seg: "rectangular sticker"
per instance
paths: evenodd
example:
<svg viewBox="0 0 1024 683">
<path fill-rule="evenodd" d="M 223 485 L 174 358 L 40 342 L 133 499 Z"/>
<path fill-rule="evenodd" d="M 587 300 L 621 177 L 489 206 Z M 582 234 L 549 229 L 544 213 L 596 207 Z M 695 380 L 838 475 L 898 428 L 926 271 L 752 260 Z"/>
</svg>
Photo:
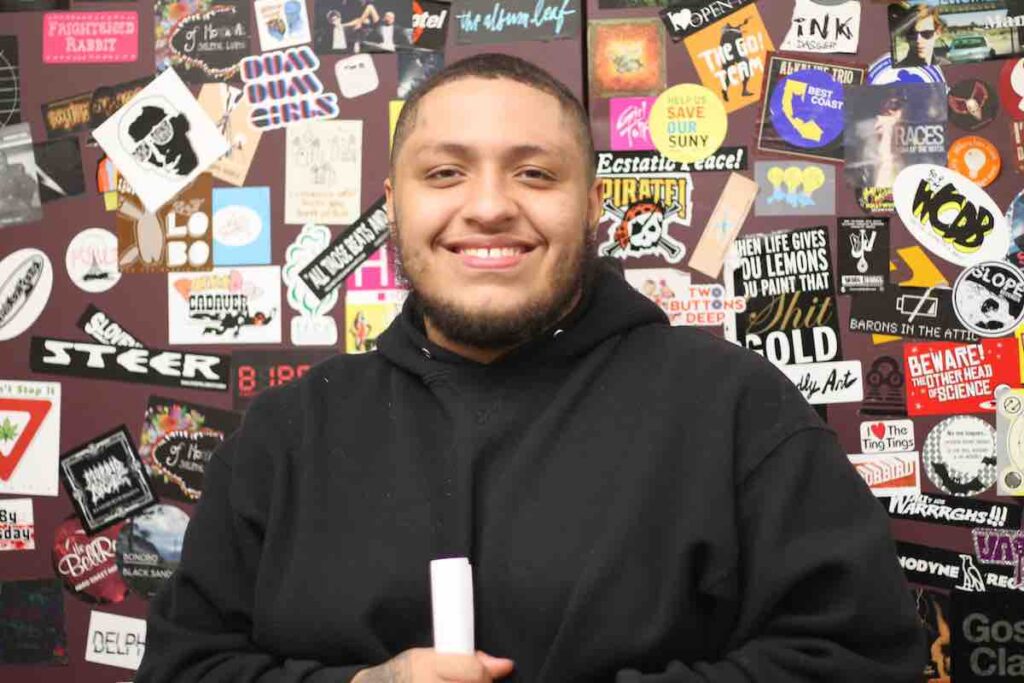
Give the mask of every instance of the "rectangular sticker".
<svg viewBox="0 0 1024 683">
<path fill-rule="evenodd" d="M 861 3 L 856 0 L 825 3 L 820 4 L 814 0 L 796 0 L 790 26 L 780 49 L 799 52 L 838 53 L 857 54 L 861 17 Z"/>
<path fill-rule="evenodd" d="M 191 12 L 184 16 L 177 14 L 185 3 L 170 3 L 160 0 L 155 5 L 157 27 L 155 49 L 156 60 L 155 67 L 158 74 L 172 66 L 185 82 L 209 82 L 237 79 L 240 60 L 250 53 L 250 11 L 248 2 L 241 0 L 218 0 L 214 3 L 197 2 Z"/>
<path fill-rule="evenodd" d="M 140 664 L 145 650 L 146 630 L 146 620 L 109 613 L 91 610 L 86 642 L 85 661 L 128 669 L 136 670 Z"/>
<path fill-rule="evenodd" d="M 880 454 L 852 454 L 847 457 L 875 495 L 879 497 L 908 496 L 920 494 L 920 461 L 917 452 L 895 452 Z"/>
<path fill-rule="evenodd" d="M 911 451 L 916 449 L 915 442 L 914 424 L 912 420 L 881 420 L 872 422 L 861 422 L 860 427 L 860 439 L 861 451 L 865 454 L 873 454 Z"/>
<path fill-rule="evenodd" d="M 672 326 L 716 326 L 725 324 L 729 315 L 745 311 L 746 302 L 744 298 L 729 295 L 723 285 L 716 283 L 692 285 L 689 274 L 672 268 L 625 269 L 626 280 L 636 289 L 661 308 L 666 314 Z"/>
<path fill-rule="evenodd" d="M 1019 505 L 998 503 L 961 496 L 951 496 L 938 493 L 916 495 L 890 498 L 887 502 L 887 511 L 892 518 L 969 528 L 982 527 L 1013 529 L 1019 529 L 1022 521 L 1022 511 Z"/>
<path fill-rule="evenodd" d="M 70 662 L 67 653 L 67 636 L 65 631 L 62 583 L 58 578 L 0 581 L 0 643 L 5 644 L 0 650 L 0 665 L 54 665 L 65 666 Z"/>
<path fill-rule="evenodd" d="M 145 76 L 134 80 L 108 86 L 106 85 L 98 87 L 91 93 L 89 130 L 97 128 L 126 103 L 142 90 L 153 80 L 153 76 Z"/>
<path fill-rule="evenodd" d="M 339 233 L 330 246 L 312 260 L 299 274 L 301 278 L 315 295 L 322 299 L 335 289 L 362 263 L 388 239 L 389 229 L 384 197 L 379 197 L 353 225 Z"/>
<path fill-rule="evenodd" d="M 90 130 L 91 115 L 92 91 L 48 102 L 41 106 L 42 116 L 47 135 L 51 139 L 67 135 L 72 135 Z"/>
<path fill-rule="evenodd" d="M 1024 439 L 1019 438 L 1024 431 L 1024 389 L 1012 386 L 1008 389 L 1000 391 L 996 399 L 996 423 L 997 437 L 996 442 L 997 494 L 1001 496 L 1024 496 Z"/>
<path fill-rule="evenodd" d="M 213 391 L 228 391 L 231 375 L 230 357 L 225 355 L 143 348 L 120 349 L 111 345 L 43 337 L 32 337 L 30 351 L 30 366 L 33 372 L 138 383 Z"/>
<path fill-rule="evenodd" d="M 545 41 L 578 37 L 583 13 L 579 0 L 459 0 L 455 17 L 455 43 L 459 45 L 477 45 L 525 41 Z"/>
<path fill-rule="evenodd" d="M 35 550 L 35 531 L 32 502 L 32 498 L 22 498 L 18 499 L 0 499 L 0 551 Z M 4 429 L 0 425 L 0 430 Z"/>
<path fill-rule="evenodd" d="M 952 305 L 952 290 L 947 287 L 900 287 L 889 287 L 885 292 L 859 294 L 852 299 L 848 330 L 854 332 L 902 336 L 940 341 L 975 342 L 979 337 L 963 327 L 956 316 Z"/>
<path fill-rule="evenodd" d="M 287 127 L 286 135 L 285 186 L 285 223 L 351 224 L 359 217 L 361 186 L 362 147 L 363 123 L 358 120 L 313 121 Z"/>
<path fill-rule="evenodd" d="M 208 172 L 216 178 L 236 186 L 243 186 L 263 132 L 252 123 L 252 106 L 241 89 L 224 83 L 204 84 L 199 93 L 197 100 L 205 112 L 216 124 L 220 132 L 230 145 L 228 152 L 212 164 Z"/>
<path fill-rule="evenodd" d="M 0 128 L 21 122 L 21 114 L 20 79 L 17 35 L 0 35 Z"/>
<path fill-rule="evenodd" d="M 587 24 L 588 74 L 591 98 L 607 98 L 619 96 L 658 96 L 666 86 L 666 65 L 665 32 L 659 20 L 651 18 L 589 20 Z"/>
<path fill-rule="evenodd" d="M 830 165 L 795 160 L 783 161 L 755 161 L 755 179 L 760 189 L 755 206 L 755 216 L 796 216 L 835 215 L 835 197 L 836 189 L 835 168 Z"/>
<path fill-rule="evenodd" d="M 811 405 L 859 402 L 863 400 L 862 364 L 858 359 L 849 361 L 815 362 L 778 366 L 796 386 Z"/>
<path fill-rule="evenodd" d="M 904 365 L 907 382 L 907 408 L 909 416 L 994 412 L 994 390 L 1001 384 L 1013 385 L 1019 382 L 1019 365 L 1015 339 L 983 339 L 979 344 L 963 344 L 940 342 L 904 342 Z"/>
<path fill-rule="evenodd" d="M 1017 0 L 930 0 L 905 6 L 895 3 L 888 5 L 888 23 L 891 40 L 891 57 L 893 65 L 899 68 L 930 66 L 944 67 L 1003 58 L 1024 52 L 1017 35 L 1019 28 L 1024 26 L 1024 17 L 1021 13 L 1022 8 Z M 926 8 L 925 17 L 918 14 L 920 5 Z"/>
<path fill-rule="evenodd" d="M 1000 565 L 1013 568 L 1015 581 L 1017 586 L 1024 588 L 1024 532 L 1018 529 L 1012 530 L 1003 529 L 975 528 L 972 532 L 976 558 L 981 562 L 987 565 Z"/>
<path fill-rule="evenodd" d="M 972 554 L 937 548 L 901 541 L 896 541 L 898 561 L 905 574 L 908 581 L 946 590 L 953 590 L 955 594 L 960 591 L 985 591 L 992 589 L 1013 590 L 1013 569 L 1004 567 L 979 568 Z"/>
<path fill-rule="evenodd" d="M 85 183 L 81 160 L 81 153 L 78 139 L 73 137 L 33 144 L 33 149 L 36 165 L 36 174 L 42 203 L 80 195 L 85 192 Z"/>
<path fill-rule="evenodd" d="M 55 496 L 59 493 L 58 466 L 61 416 L 60 410 L 61 384 L 54 382 L 36 382 L 0 379 L 0 467 L 0 494 L 18 494 L 38 496 Z"/>
<path fill-rule="evenodd" d="M 94 304 L 89 304 L 77 322 L 77 326 L 91 338 L 100 343 L 122 348 L 144 348 L 143 344 L 134 336 L 100 310 Z"/>
<path fill-rule="evenodd" d="M 279 266 L 255 266 L 253 267 L 218 268 L 206 273 L 167 275 L 169 343 L 175 345 L 281 343 L 281 275 Z"/>
<path fill-rule="evenodd" d="M 1024 612 L 1024 593 L 1001 593 L 952 591 L 947 632 L 953 635 L 949 643 L 937 643 L 933 650 L 948 651 L 947 661 L 954 674 L 955 683 L 1017 683 L 1024 675 L 1024 640 L 1021 636 L 1021 616 Z"/>
<path fill-rule="evenodd" d="M 41 204 L 37 170 L 30 127 L 28 123 L 20 123 L 0 128 L 0 152 L 8 164 L 3 173 L 3 198 L 0 202 L 0 226 L 29 223 L 41 220 L 43 216 Z"/>
<path fill-rule="evenodd" d="M 215 266 L 266 265 L 271 263 L 270 187 L 243 187 L 238 188 L 214 188 L 212 193 L 213 239 L 213 262 Z"/>
<path fill-rule="evenodd" d="M 129 63 L 138 60 L 139 22 L 137 11 L 79 12 L 46 13 L 43 17 L 43 62 L 47 64 L 84 64 Z"/>
<path fill-rule="evenodd" d="M 843 217 L 838 219 L 838 250 L 839 294 L 857 294 L 865 292 L 884 292 L 888 284 L 889 264 L 889 219 L 869 217 Z"/>
<path fill-rule="evenodd" d="M 736 173 L 730 173 L 725 186 L 704 228 L 688 263 L 688 267 L 713 279 L 717 279 L 729 250 L 743 226 L 748 215 L 754 204 L 758 191 L 757 183 L 746 177 Z"/>
<path fill-rule="evenodd" d="M 305 2 L 300 2 L 297 6 L 288 4 L 287 0 L 254 0 L 253 5 L 260 42 L 260 50 L 264 52 L 296 46 L 311 41 L 310 25 Z M 173 3 L 168 2 L 167 7 L 173 7 Z"/>
<path fill-rule="evenodd" d="M 301 377 L 314 365 L 334 356 L 335 352 L 331 350 L 300 350 L 287 349 L 278 351 L 236 351 L 231 355 L 235 368 L 234 397 L 234 410 L 244 410 L 259 393 L 268 388 L 285 384 Z"/>
</svg>

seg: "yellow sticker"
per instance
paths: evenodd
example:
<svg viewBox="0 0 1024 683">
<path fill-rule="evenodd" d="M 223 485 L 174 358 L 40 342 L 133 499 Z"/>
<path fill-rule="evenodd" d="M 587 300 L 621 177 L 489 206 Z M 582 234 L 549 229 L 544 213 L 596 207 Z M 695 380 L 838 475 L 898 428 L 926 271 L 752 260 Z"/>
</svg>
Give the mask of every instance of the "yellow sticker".
<svg viewBox="0 0 1024 683">
<path fill-rule="evenodd" d="M 698 84 L 687 83 L 673 86 L 662 92 L 653 105 L 649 120 L 650 135 L 658 151 L 663 155 L 676 162 L 691 163 L 707 158 L 719 148 L 724 140 L 728 129 L 727 115 L 722 100 L 712 91 Z"/>
<path fill-rule="evenodd" d="M 389 103 L 389 151 L 390 151 L 399 116 L 405 104 L 405 100 L 391 100 Z"/>
</svg>

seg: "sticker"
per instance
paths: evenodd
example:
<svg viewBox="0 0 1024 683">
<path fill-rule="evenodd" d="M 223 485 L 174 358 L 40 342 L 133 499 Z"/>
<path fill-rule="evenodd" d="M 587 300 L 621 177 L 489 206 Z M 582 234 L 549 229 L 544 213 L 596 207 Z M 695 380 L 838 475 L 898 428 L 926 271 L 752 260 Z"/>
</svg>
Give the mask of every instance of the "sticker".
<svg viewBox="0 0 1024 683">
<path fill-rule="evenodd" d="M 443 0 L 413 0 L 411 21 L 412 29 L 412 35 L 411 42 L 414 47 L 429 50 L 444 51 L 446 40 L 448 32 L 448 19 L 450 3 Z"/>
<path fill-rule="evenodd" d="M 42 46 L 44 64 L 102 64 L 135 62 L 138 58 L 139 40 L 139 22 L 138 13 L 134 11 L 87 11 L 47 13 L 43 15 Z"/>
<path fill-rule="evenodd" d="M 655 150 L 654 142 L 651 138 L 648 120 L 656 98 L 650 97 L 609 98 L 609 123 L 610 149 L 617 151 L 648 150 Z"/>
<path fill-rule="evenodd" d="M 947 97 L 949 113 L 949 121 L 962 129 L 973 132 L 987 126 L 996 116 L 998 106 L 997 102 L 998 98 L 993 87 L 984 81 L 977 79 L 966 79 L 957 82 L 949 90 Z"/>
<path fill-rule="evenodd" d="M 143 344 L 138 341 L 136 337 L 125 330 L 117 323 L 93 305 L 89 304 L 77 324 L 88 336 L 102 344 L 125 348 L 144 348 Z"/>
<path fill-rule="evenodd" d="M 664 156 L 677 162 L 692 163 L 704 159 L 716 151 L 724 141 L 728 127 L 728 119 L 721 100 L 710 90 L 700 85 L 686 83 L 673 86 L 662 93 L 655 101 L 649 118 L 650 134 L 655 146 Z"/>
<path fill-rule="evenodd" d="M 336 355 L 334 350 L 302 349 L 287 349 L 276 351 L 236 351 L 231 355 L 235 368 L 234 397 L 234 410 L 245 410 L 254 398 L 265 389 L 286 384 L 301 377 L 314 365 Z"/>
<path fill-rule="evenodd" d="M 205 112 L 215 123 L 220 133 L 229 144 L 229 148 L 226 154 L 214 162 L 209 168 L 209 173 L 218 179 L 236 186 L 243 186 L 263 132 L 252 123 L 252 106 L 245 97 L 242 89 L 223 83 L 217 84 L 205 84 L 200 90 L 197 100 Z"/>
<path fill-rule="evenodd" d="M 703 0 L 682 0 L 678 2 L 670 3 L 666 0 L 650 4 L 668 6 L 658 12 L 672 38 L 676 42 L 705 28 L 743 7 L 751 4 L 755 0 L 724 0 L 720 2 L 707 2 Z M 604 9 L 619 9 L 636 7 L 635 2 L 624 0 L 599 0 L 599 8 Z"/>
<path fill-rule="evenodd" d="M 0 551 L 35 550 L 35 529 L 32 502 L 32 498 L 20 498 L 16 499 L 0 499 Z"/>
<path fill-rule="evenodd" d="M 862 187 L 854 189 L 855 197 L 861 210 L 869 214 L 890 214 L 895 212 L 895 207 L 892 195 L 892 187 Z"/>
<path fill-rule="evenodd" d="M 338 234 L 328 247 L 319 254 L 300 272 L 299 276 L 315 296 L 325 298 L 352 272 L 388 239 L 389 231 L 388 219 L 382 195 L 352 225 Z"/>
<path fill-rule="evenodd" d="M 950 664 L 950 611 L 948 595 L 940 591 L 917 587 L 909 589 L 916 606 L 919 625 L 926 635 L 927 654 L 921 674 L 926 681 L 949 681 L 951 669 Z"/>
<path fill-rule="evenodd" d="M 907 416 L 904 391 L 905 379 L 902 370 L 902 363 L 891 356 L 882 356 L 874 360 L 864 377 L 864 383 L 866 387 L 865 398 L 858 413 L 864 416 Z"/>
<path fill-rule="evenodd" d="M 212 192 L 212 213 L 213 264 L 217 266 L 250 265 L 266 265 L 271 263 L 270 187 L 243 187 L 239 188 L 214 188 Z"/>
<path fill-rule="evenodd" d="M 1018 530 L 976 528 L 971 531 L 974 544 L 976 557 L 983 563 L 1009 566 L 1014 568 L 1014 580 L 1018 586 L 1024 586 L 1024 531 Z M 1024 675 L 1024 667 L 1020 671 Z M 1021 664 L 1024 665 L 1024 657 Z"/>
<path fill-rule="evenodd" d="M 860 423 L 860 447 L 863 454 L 873 454 L 914 451 L 916 447 L 915 442 L 914 425 L 912 420 L 887 420 L 885 421 L 864 422 Z"/>
<path fill-rule="evenodd" d="M 856 0 L 825 4 L 811 0 L 796 0 L 790 26 L 780 49 L 802 52 L 857 54 L 859 38 L 861 15 L 861 4 Z"/>
<path fill-rule="evenodd" d="M 956 317 L 952 302 L 952 290 L 948 288 L 928 287 L 891 287 L 884 292 L 859 294 L 852 298 L 848 329 L 852 332 L 902 336 L 941 341 L 976 341 L 978 336 L 964 328 Z"/>
<path fill-rule="evenodd" d="M 187 82 L 203 82 L 235 79 L 238 75 L 239 61 L 250 53 L 249 14 L 249 3 L 238 0 L 219 0 L 207 8 L 205 2 L 197 3 L 196 9 L 204 7 L 203 11 L 194 11 L 173 21 L 168 28 L 162 14 L 157 15 L 160 26 L 167 33 L 158 33 L 155 53 L 157 74 L 171 66 Z M 167 7 L 169 16 L 182 4 L 157 2 L 158 13 Z"/>
<path fill-rule="evenodd" d="M 904 358 L 907 375 L 910 381 L 907 390 L 908 411 L 911 416 L 945 414 L 990 412 L 994 411 L 993 392 L 1000 383 L 1016 383 L 1015 378 L 1019 379 L 1019 360 L 1014 339 L 985 339 L 977 344 L 965 345 L 950 343 L 923 343 L 905 344 Z"/>
<path fill-rule="evenodd" d="M 311 38 L 309 22 L 305 2 L 298 0 L 255 0 L 253 4 L 260 42 L 260 50 L 264 52 L 286 48 L 310 42 Z"/>
<path fill-rule="evenodd" d="M 689 274 L 670 268 L 653 268 L 649 269 L 625 269 L 626 280 L 636 289 L 661 308 L 666 314 L 672 326 L 714 326 L 723 325 L 729 313 L 744 312 L 747 301 L 742 297 L 728 296 L 724 286 L 716 283 L 700 285 L 691 285 Z"/>
<path fill-rule="evenodd" d="M 298 274 L 331 244 L 331 231 L 323 225 L 307 224 L 287 249 L 285 266 L 282 270 L 282 277 L 287 290 L 288 305 L 299 314 L 291 319 L 291 344 L 298 346 L 333 346 L 337 343 L 338 333 L 336 321 L 328 315 L 339 299 L 337 288 L 322 298 L 312 292 Z"/>
<path fill-rule="evenodd" d="M 1018 41 L 1014 39 L 1015 30 L 1024 24 L 1018 17 L 1010 15 L 1010 9 L 1016 7 L 1012 0 L 997 0 L 993 2 L 977 3 L 978 9 L 960 7 L 961 3 L 930 3 L 923 11 L 919 10 L 920 5 L 906 6 L 894 3 L 889 5 L 889 25 L 892 42 L 892 55 L 896 65 L 916 66 L 926 64 L 948 66 L 1004 58 L 1022 51 Z"/>
<path fill-rule="evenodd" d="M 0 40 L 0 128 L 15 124 L 20 123 L 21 98 L 17 35 L 1 35 Z"/>
<path fill-rule="evenodd" d="M 950 591 L 957 596 L 961 591 L 984 592 L 990 589 L 1013 590 L 1012 579 L 1013 571 L 1000 567 L 986 568 L 986 571 L 980 571 L 972 554 L 931 547 L 896 540 L 897 557 L 908 581 Z"/>
<path fill-rule="evenodd" d="M 318 57 L 307 45 L 282 51 L 248 56 L 241 61 L 241 76 L 244 83 L 245 96 L 252 106 L 250 112 L 251 122 L 254 127 L 261 130 L 280 128 L 296 122 L 335 118 L 339 112 L 336 94 L 325 91 L 323 84 L 316 74 L 320 64 Z M 287 0 L 287 5 L 293 2 L 304 7 L 300 0 Z"/>
<path fill-rule="evenodd" d="M 69 662 L 67 651 L 67 637 L 64 625 L 64 608 L 60 581 L 55 578 L 0 581 L 0 641 L 5 645 L 0 651 L 0 665 L 14 664 L 21 665 L 55 665 L 66 666 Z"/>
<path fill-rule="evenodd" d="M 167 275 L 169 341 L 170 345 L 193 344 L 252 344 L 281 342 L 281 305 L 280 266 L 256 266 L 254 267 L 218 268 L 208 273 Z"/>
<path fill-rule="evenodd" d="M 1002 103 L 1002 108 L 1010 118 L 1019 121 L 1024 120 L 1024 58 L 1005 60 L 1000 70 L 999 85 L 999 95 L 996 99 Z"/>
<path fill-rule="evenodd" d="M 825 62 L 791 58 L 774 54 L 769 57 L 764 99 L 758 122 L 758 150 L 768 152 L 775 152 L 824 160 L 838 161 L 844 158 L 842 133 L 844 124 L 845 88 L 862 85 L 865 75 L 864 69 Z"/>
<path fill-rule="evenodd" d="M 685 163 L 673 161 L 655 150 L 626 152 L 600 151 L 596 152 L 596 175 L 601 176 L 626 177 L 657 173 L 694 172 L 710 172 L 746 170 L 748 156 L 747 147 L 723 146 L 706 158 L 693 163 Z"/>
<path fill-rule="evenodd" d="M 924 65 L 916 67 L 893 67 L 891 54 L 884 54 L 869 65 L 867 83 L 871 85 L 884 85 L 894 83 L 935 83 L 946 82 L 942 69 L 931 65 Z"/>
<path fill-rule="evenodd" d="M 10 253 L 0 261 L 0 341 L 5 341 L 18 336 L 34 324 L 49 300 L 53 282 L 53 269 L 50 261 L 44 252 L 33 248 L 24 248 Z"/>
<path fill-rule="evenodd" d="M 171 505 L 159 504 L 134 517 L 123 526 L 118 536 L 116 548 L 117 567 L 132 591 L 147 599 L 152 599 L 179 566 L 184 535 L 190 519 L 184 511 Z"/>
<path fill-rule="evenodd" d="M 769 357 L 797 387 L 810 404 L 818 405 L 859 402 L 863 400 L 862 366 L 861 361 L 804 362 L 792 365 L 778 363 Z M 830 328 L 818 327 L 813 330 L 824 330 Z M 793 353 L 799 354 L 798 347 Z M 800 338 L 793 334 L 794 340 Z"/>
<path fill-rule="evenodd" d="M 65 263 L 69 279 L 80 289 L 87 292 L 98 293 L 107 291 L 117 284 L 121 276 L 118 266 L 118 242 L 116 236 L 110 231 L 100 228 L 93 227 L 82 230 L 69 242 L 66 254 Z"/>
<path fill-rule="evenodd" d="M 58 467 L 60 428 L 60 406 L 61 384 L 52 382 L 34 382 L 18 380 L 0 380 L 0 467 L 0 494 L 19 494 L 41 496 L 58 496 Z"/>
<path fill-rule="evenodd" d="M 457 4 L 458 12 L 455 16 L 454 32 L 456 45 L 477 45 L 525 41 L 546 41 L 579 37 L 583 11 L 577 0 L 462 0 Z"/>
<path fill-rule="evenodd" d="M 808 215 L 835 215 L 835 168 L 830 165 L 796 161 L 757 161 L 755 165 L 755 178 L 760 188 L 755 206 L 755 216 Z"/>
<path fill-rule="evenodd" d="M 981 418 L 965 415 L 957 415 L 942 420 L 929 433 L 924 443 L 922 457 L 928 477 L 936 487 L 946 493 L 957 496 L 975 496 L 985 491 L 993 485 L 996 479 L 995 429 Z"/>
<path fill-rule="evenodd" d="M 136 670 L 141 663 L 145 649 L 146 629 L 146 620 L 93 610 L 90 615 L 84 659 L 89 662 Z"/>
<path fill-rule="evenodd" d="M 92 91 L 81 94 L 48 102 L 41 106 L 43 120 L 48 139 L 68 135 L 72 135 L 90 130 L 91 116 Z"/>
<path fill-rule="evenodd" d="M 317 121 L 290 126 L 286 134 L 285 185 L 285 223 L 351 224 L 358 218 L 360 209 L 363 123 L 359 120 Z"/>
<path fill-rule="evenodd" d="M 206 466 L 218 446 L 240 425 L 241 416 L 233 412 L 151 395 L 142 425 L 138 449 L 142 461 L 148 468 L 155 491 L 161 496 L 189 503 L 197 502 L 201 496 Z"/>
<path fill-rule="evenodd" d="M 1005 215 L 1006 220 L 1010 227 L 1011 241 L 1007 253 L 1006 260 L 1020 268 L 1024 268 L 1024 191 L 1020 191 L 1014 198 L 1010 204 Z"/>
<path fill-rule="evenodd" d="M 713 279 L 717 279 L 734 240 L 741 230 L 750 211 L 754 204 L 758 189 L 757 183 L 750 179 L 737 173 L 730 173 L 724 188 L 715 205 L 687 265 L 690 269 L 704 274 Z"/>
<path fill-rule="evenodd" d="M 893 189 L 898 214 L 913 237 L 936 256 L 962 267 L 1000 259 L 1007 253 L 1010 239 L 1008 224 L 999 207 L 984 190 L 960 174 L 938 165 L 921 164 L 907 167 L 899 174 Z"/>
<path fill-rule="evenodd" d="M 954 591 L 952 595 L 952 605 L 949 629 L 954 635 L 949 651 L 951 655 L 951 666 L 955 668 L 955 680 L 959 683 L 1012 683 L 1024 678 L 1024 644 L 1022 644 L 1020 618 L 1024 610 L 1024 598 L 1020 593 L 1012 594 L 1002 593 L 995 595 Z"/>
<path fill-rule="evenodd" d="M 78 138 L 65 138 L 46 142 L 34 143 L 33 150 L 41 203 L 45 204 L 54 200 L 81 195 L 85 192 L 85 186 Z"/>
<path fill-rule="evenodd" d="M 920 470 L 917 452 L 894 452 L 882 454 L 856 454 L 848 456 L 851 463 L 876 497 L 909 496 L 920 494 Z"/>
<path fill-rule="evenodd" d="M 37 171 L 29 123 L 19 123 L 0 129 L 0 182 L 3 188 L 3 200 L 0 204 L 0 226 L 29 223 L 42 219 L 42 213 Z"/>
<path fill-rule="evenodd" d="M 965 176 L 983 188 L 992 183 L 1000 173 L 1001 167 L 1001 158 L 997 148 L 986 139 L 979 136 L 966 136 L 954 141 L 949 150 L 947 164 L 949 168 Z"/>
<path fill-rule="evenodd" d="M 117 263 L 119 271 L 125 273 L 142 273 L 192 271 L 209 271 L 211 264 L 211 176 L 204 174 L 156 212 L 146 210 L 138 196 L 130 192 L 121 192 L 116 217 L 119 256 Z"/>
<path fill-rule="evenodd" d="M 997 495 L 1024 496 L 1024 389 L 1007 387 L 996 388 L 997 461 L 998 477 Z M 1019 384 L 1012 381 L 1011 385 Z"/>
<path fill-rule="evenodd" d="M 607 98 L 619 96 L 658 96 L 666 87 L 666 63 L 665 32 L 659 20 L 651 18 L 588 20 L 587 25 L 587 37 L 589 90 L 591 98 Z"/>
<path fill-rule="evenodd" d="M 350 99 L 372 92 L 379 87 L 379 77 L 372 58 L 369 54 L 358 54 L 338 60 L 335 65 L 335 73 L 341 96 Z"/>
<path fill-rule="evenodd" d="M 1022 518 L 1022 512 L 1020 506 L 939 494 L 920 494 L 915 496 L 893 497 L 888 502 L 888 512 L 891 518 L 925 522 L 935 522 L 949 526 L 970 528 L 985 527 L 1019 529 Z"/>
<path fill-rule="evenodd" d="M 118 110 L 138 94 L 153 80 L 153 76 L 146 76 L 134 80 L 110 86 L 103 85 L 98 87 L 92 92 L 89 104 L 89 117 L 88 130 L 96 129 Z"/>
<path fill-rule="evenodd" d="M 116 563 L 115 551 L 118 535 L 122 525 L 117 524 L 90 536 L 75 516 L 71 516 L 58 525 L 55 531 L 51 557 L 55 574 L 62 580 L 65 588 L 71 595 L 85 602 L 95 604 L 120 603 L 127 597 L 128 587 L 119 573 Z"/>
<path fill-rule="evenodd" d="M 30 349 L 30 366 L 33 372 L 118 381 L 145 383 L 154 385 L 227 392 L 231 376 L 230 357 L 223 355 L 144 348 L 121 349 L 111 345 L 33 336 Z"/>
<path fill-rule="evenodd" d="M 444 65 L 444 52 L 415 51 L 417 52 L 401 51 L 398 55 L 398 72 L 399 78 L 396 93 L 397 97 L 404 99 L 412 94 L 415 89 L 426 83 L 428 79 L 443 69 Z"/>
<path fill-rule="evenodd" d="M 345 353 L 362 353 L 374 350 L 379 336 L 400 313 L 409 292 L 398 280 L 393 250 L 385 247 L 377 250 L 345 280 Z"/>
<path fill-rule="evenodd" d="M 889 222 L 887 218 L 838 218 L 838 252 L 839 294 L 851 294 L 867 292 L 883 292 L 887 287 L 889 266 L 888 260 L 889 248 Z"/>
<path fill-rule="evenodd" d="M 230 146 L 173 69 L 169 69 L 155 79 L 93 132 L 93 136 L 131 186 L 149 212 L 155 212 L 165 203 L 181 191 L 211 164 L 228 151 Z"/>
<path fill-rule="evenodd" d="M 1011 335 L 1024 316 L 1024 274 L 1016 267 L 1001 261 L 992 261 L 978 264 L 962 271 L 955 282 L 953 290 L 953 303 L 956 316 L 965 327 L 983 337 L 999 337 Z"/>
</svg>

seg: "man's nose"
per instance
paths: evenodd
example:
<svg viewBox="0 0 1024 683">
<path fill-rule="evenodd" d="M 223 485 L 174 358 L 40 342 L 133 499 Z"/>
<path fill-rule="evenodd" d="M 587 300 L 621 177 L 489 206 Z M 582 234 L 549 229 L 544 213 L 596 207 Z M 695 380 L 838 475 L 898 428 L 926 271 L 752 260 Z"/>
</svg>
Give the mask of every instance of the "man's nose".
<svg viewBox="0 0 1024 683">
<path fill-rule="evenodd" d="M 464 208 L 464 216 L 467 220 L 471 220 L 483 224 L 493 224 L 505 222 L 515 216 L 518 211 L 518 206 L 514 198 L 510 193 L 512 180 L 507 178 L 501 172 L 486 172 L 478 175 L 471 189 L 470 196 Z"/>
</svg>

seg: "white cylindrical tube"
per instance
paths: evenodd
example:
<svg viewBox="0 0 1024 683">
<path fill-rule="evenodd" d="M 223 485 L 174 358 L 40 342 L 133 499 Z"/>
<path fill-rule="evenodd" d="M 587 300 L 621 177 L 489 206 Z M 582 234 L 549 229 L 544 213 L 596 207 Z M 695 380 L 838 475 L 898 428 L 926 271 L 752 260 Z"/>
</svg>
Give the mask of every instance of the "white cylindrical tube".
<svg viewBox="0 0 1024 683">
<path fill-rule="evenodd" d="M 430 564 L 434 642 L 435 651 L 444 653 L 465 654 L 474 654 L 475 648 L 472 568 L 468 559 L 463 557 L 432 560 Z"/>
</svg>

